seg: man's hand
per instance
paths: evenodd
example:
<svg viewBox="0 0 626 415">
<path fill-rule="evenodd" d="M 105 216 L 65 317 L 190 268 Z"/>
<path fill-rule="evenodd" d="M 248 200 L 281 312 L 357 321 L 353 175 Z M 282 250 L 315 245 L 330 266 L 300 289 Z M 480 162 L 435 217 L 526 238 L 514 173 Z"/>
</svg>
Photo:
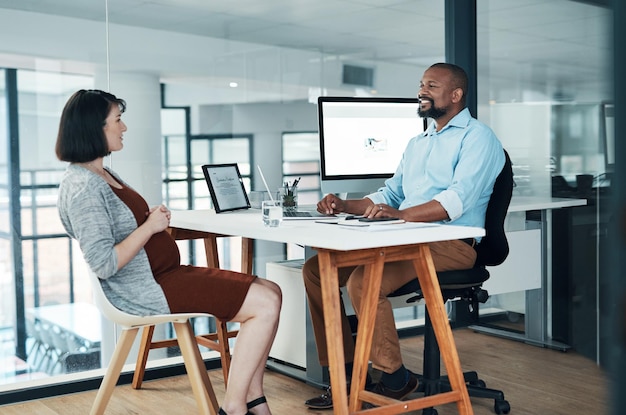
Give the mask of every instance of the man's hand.
<svg viewBox="0 0 626 415">
<path fill-rule="evenodd" d="M 373 204 L 367 207 L 363 215 L 364 217 L 369 218 L 377 218 L 390 217 L 402 219 L 402 211 L 393 208 L 388 205 L 384 204 Z"/>
<path fill-rule="evenodd" d="M 344 210 L 344 201 L 340 198 L 333 194 L 327 194 L 323 199 L 318 202 L 317 207 L 317 211 L 323 214 L 327 215 L 331 215 L 343 212 Z"/>
</svg>

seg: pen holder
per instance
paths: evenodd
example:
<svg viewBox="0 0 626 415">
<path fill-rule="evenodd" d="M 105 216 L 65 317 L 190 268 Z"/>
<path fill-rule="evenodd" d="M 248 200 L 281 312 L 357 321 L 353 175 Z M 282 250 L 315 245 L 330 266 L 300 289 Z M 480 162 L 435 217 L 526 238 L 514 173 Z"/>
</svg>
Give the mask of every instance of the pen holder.
<svg viewBox="0 0 626 415">
<path fill-rule="evenodd" d="M 282 201 L 283 210 L 287 211 L 292 210 L 292 211 L 297 209 L 297 187 L 286 186 L 279 188 L 278 193 L 278 199 Z"/>
</svg>

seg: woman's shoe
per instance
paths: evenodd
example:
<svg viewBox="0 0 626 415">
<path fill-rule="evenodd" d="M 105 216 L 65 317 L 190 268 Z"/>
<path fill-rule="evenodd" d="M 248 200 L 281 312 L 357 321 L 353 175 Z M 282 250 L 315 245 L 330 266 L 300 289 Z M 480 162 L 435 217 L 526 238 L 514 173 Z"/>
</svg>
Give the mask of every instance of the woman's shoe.
<svg viewBox="0 0 626 415">
<path fill-rule="evenodd" d="M 267 401 L 265 396 L 261 396 L 261 397 L 255 399 L 247 403 L 247 409 L 249 410 L 259 405 L 266 403 Z"/>
<path fill-rule="evenodd" d="M 218 415 L 229 415 L 220 407 L 218 411 Z M 253 415 L 252 413 L 248 412 L 244 415 Z"/>
</svg>

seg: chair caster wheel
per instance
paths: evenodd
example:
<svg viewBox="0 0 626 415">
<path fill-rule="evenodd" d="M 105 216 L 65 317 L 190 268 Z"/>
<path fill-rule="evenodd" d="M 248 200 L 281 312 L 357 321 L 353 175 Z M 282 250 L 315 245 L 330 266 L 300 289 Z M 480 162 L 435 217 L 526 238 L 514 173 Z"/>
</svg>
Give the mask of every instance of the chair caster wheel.
<svg viewBox="0 0 626 415">
<path fill-rule="evenodd" d="M 494 406 L 494 410 L 496 414 L 508 414 L 510 411 L 510 405 L 508 401 L 504 400 L 495 400 Z"/>
<path fill-rule="evenodd" d="M 486 387 L 486 383 L 481 379 L 476 379 L 478 380 L 473 380 L 467 383 L 469 384 L 469 385 L 481 388 L 485 388 Z"/>
</svg>

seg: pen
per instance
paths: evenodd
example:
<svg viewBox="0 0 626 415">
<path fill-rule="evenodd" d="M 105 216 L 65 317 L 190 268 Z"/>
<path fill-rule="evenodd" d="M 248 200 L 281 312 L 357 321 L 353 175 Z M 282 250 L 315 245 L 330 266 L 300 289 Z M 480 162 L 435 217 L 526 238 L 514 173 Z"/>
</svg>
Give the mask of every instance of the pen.
<svg viewBox="0 0 626 415">
<path fill-rule="evenodd" d="M 274 201 L 274 199 L 272 196 L 272 194 L 268 186 L 262 171 L 259 164 L 257 167 L 264 185 L 268 193 L 269 197 L 271 201 Z"/>
</svg>

